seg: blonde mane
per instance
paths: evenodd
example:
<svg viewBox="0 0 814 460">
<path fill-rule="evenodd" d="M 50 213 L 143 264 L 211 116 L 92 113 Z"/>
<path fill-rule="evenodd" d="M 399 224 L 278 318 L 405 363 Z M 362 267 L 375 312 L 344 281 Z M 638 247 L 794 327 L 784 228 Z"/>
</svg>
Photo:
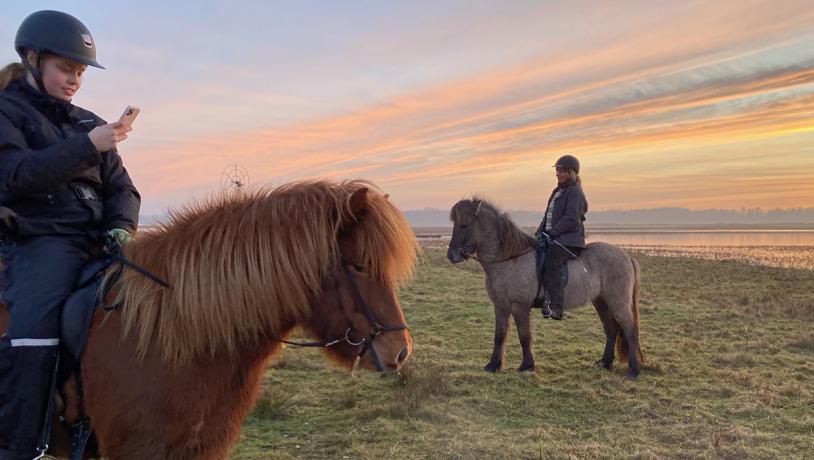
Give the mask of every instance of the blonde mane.
<svg viewBox="0 0 814 460">
<path fill-rule="evenodd" d="M 170 222 L 143 233 L 126 247 L 126 257 L 168 281 L 174 289 L 166 289 L 127 269 L 117 285 L 124 334 L 137 334 L 139 359 L 143 359 L 149 346 L 154 345 L 164 360 L 177 365 L 203 353 L 234 349 L 238 343 L 269 337 L 278 337 L 285 332 L 283 321 L 299 321 L 309 316 L 311 295 L 320 291 L 323 279 L 340 261 L 337 235 L 349 222 L 354 224 L 352 237 L 362 252 L 359 256 L 368 273 L 392 288 L 412 276 L 418 247 L 413 232 L 403 215 L 373 184 L 362 181 L 335 182 L 317 180 L 296 182 L 235 196 L 213 198 L 171 213 Z M 367 210 L 358 221 L 353 216 L 349 200 L 352 193 L 363 187 L 369 188 Z"/>
</svg>

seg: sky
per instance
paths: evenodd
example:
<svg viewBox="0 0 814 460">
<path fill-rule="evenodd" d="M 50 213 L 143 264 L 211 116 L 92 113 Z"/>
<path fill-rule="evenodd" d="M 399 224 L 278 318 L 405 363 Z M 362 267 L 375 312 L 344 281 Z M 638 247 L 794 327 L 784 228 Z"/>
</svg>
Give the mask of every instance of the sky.
<svg viewBox="0 0 814 460">
<path fill-rule="evenodd" d="M 591 209 L 814 207 L 814 10 L 810 1 L 470 1 L 230 1 L 162 2 L 40 1 L 4 3 L 0 26 L 0 63 L 15 61 L 14 34 L 23 17 L 39 9 L 59 9 L 80 18 L 92 31 L 104 70 L 89 69 L 74 103 L 113 121 L 128 104 L 143 109 L 129 138 L 118 146 L 126 166 L 143 197 L 142 214 L 157 214 L 221 192 L 222 173 L 233 163 L 243 167 L 253 188 L 312 177 L 363 178 L 375 182 L 401 209 L 449 208 L 460 198 L 480 193 L 506 209 L 542 210 L 556 182 L 552 166 L 560 155 L 573 154 L 581 160 L 584 187 Z"/>
</svg>

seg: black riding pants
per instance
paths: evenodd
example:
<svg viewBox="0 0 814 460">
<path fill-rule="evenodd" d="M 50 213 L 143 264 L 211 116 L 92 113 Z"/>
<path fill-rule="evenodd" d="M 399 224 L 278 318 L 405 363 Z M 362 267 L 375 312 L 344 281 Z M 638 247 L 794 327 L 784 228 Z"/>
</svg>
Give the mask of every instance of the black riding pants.
<svg viewBox="0 0 814 460">
<path fill-rule="evenodd" d="M 8 331 L 0 337 L 0 459 L 34 458 L 44 419 L 60 336 L 60 317 L 62 305 L 74 288 L 82 269 L 99 245 L 92 238 L 42 236 L 4 244 L 2 253 L 5 290 L 1 298 L 10 316 Z"/>
</svg>

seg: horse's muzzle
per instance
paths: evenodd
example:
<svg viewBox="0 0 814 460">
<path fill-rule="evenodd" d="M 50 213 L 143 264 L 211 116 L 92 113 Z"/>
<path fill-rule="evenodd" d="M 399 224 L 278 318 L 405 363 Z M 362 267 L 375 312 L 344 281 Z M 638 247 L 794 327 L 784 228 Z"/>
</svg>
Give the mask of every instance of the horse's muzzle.
<svg viewBox="0 0 814 460">
<path fill-rule="evenodd" d="M 465 262 L 467 258 L 463 253 L 462 248 L 449 248 L 448 250 L 447 257 L 450 262 L 454 264 L 457 264 Z"/>
</svg>

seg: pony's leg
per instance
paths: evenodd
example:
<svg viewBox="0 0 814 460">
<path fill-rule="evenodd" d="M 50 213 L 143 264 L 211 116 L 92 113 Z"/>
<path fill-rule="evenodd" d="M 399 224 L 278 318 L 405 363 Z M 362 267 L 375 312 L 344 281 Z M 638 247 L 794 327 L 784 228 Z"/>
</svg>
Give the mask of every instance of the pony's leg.
<svg viewBox="0 0 814 460">
<path fill-rule="evenodd" d="M 614 359 L 614 348 L 620 329 L 619 325 L 612 315 L 607 306 L 601 299 L 597 299 L 594 303 L 595 308 L 601 320 L 606 337 L 606 342 L 604 351 L 602 357 L 596 363 L 609 370 L 611 369 Z"/>
<path fill-rule="evenodd" d="M 635 378 L 639 375 L 639 357 L 637 351 L 639 349 L 638 340 L 638 333 L 635 322 L 627 305 L 611 305 L 610 307 L 614 317 L 618 322 L 622 331 L 627 351 L 628 370 L 625 377 L 630 379 Z M 623 350 L 622 354 L 625 354 Z"/>
<path fill-rule="evenodd" d="M 516 305 L 512 309 L 512 315 L 518 332 L 518 336 L 522 350 L 523 358 L 521 365 L 517 370 L 518 372 L 533 371 L 535 367 L 534 359 L 531 348 L 531 334 L 529 318 L 530 314 L 530 308 Z"/>
<path fill-rule="evenodd" d="M 490 361 L 483 368 L 488 372 L 497 372 L 502 366 L 502 360 L 504 351 L 505 339 L 508 329 L 510 310 L 495 304 L 494 308 L 495 318 L 495 323 L 494 346 L 492 355 Z"/>
</svg>

